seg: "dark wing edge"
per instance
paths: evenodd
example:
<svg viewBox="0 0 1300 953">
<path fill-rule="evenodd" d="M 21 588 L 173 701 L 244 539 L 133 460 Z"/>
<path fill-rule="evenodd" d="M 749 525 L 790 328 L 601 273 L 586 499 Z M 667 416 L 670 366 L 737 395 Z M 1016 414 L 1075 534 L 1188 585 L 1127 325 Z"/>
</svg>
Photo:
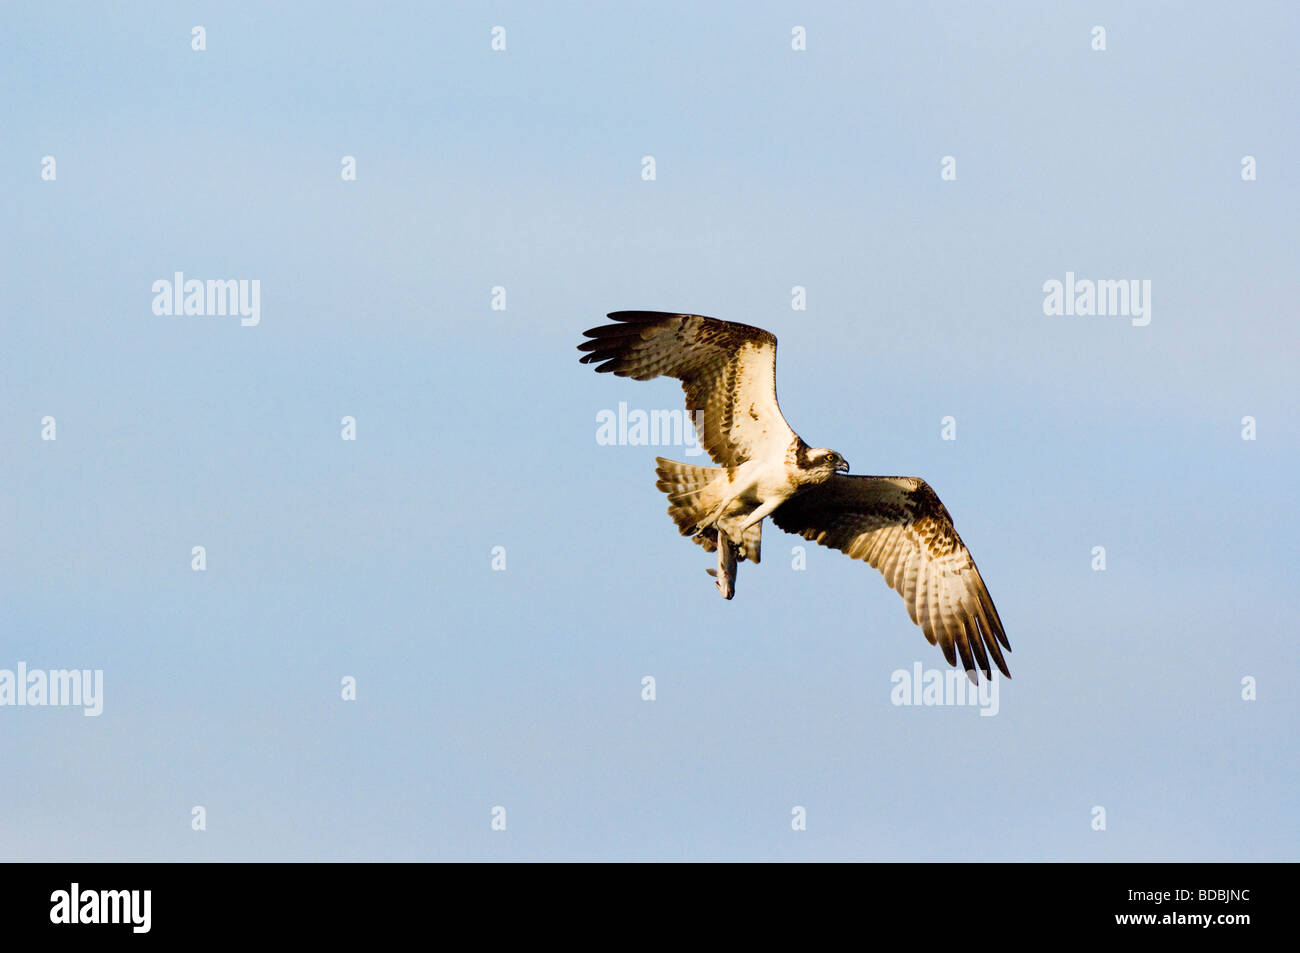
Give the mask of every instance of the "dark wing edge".
<svg viewBox="0 0 1300 953">
<path fill-rule="evenodd" d="M 644 311 L 616 311 L 606 315 L 615 322 L 585 330 L 586 340 L 578 345 L 581 363 L 595 365 L 595 371 L 643 381 L 666 375 L 682 382 L 688 413 L 704 412 L 705 432 L 698 435 L 714 462 L 726 466 L 737 466 L 750 456 L 760 442 L 769 439 L 785 445 L 796 436 L 778 407 L 775 379 L 776 337 L 765 329 L 693 314 Z M 759 360 L 744 361 L 751 348 Z M 764 422 L 773 425 L 770 435 L 763 427 Z"/>
<path fill-rule="evenodd" d="M 770 518 L 782 529 L 864 561 L 880 571 L 888 585 L 902 596 L 912 621 L 920 627 L 930 644 L 939 644 L 948 663 L 955 666 L 958 654 L 968 677 L 977 683 L 976 666 L 991 680 L 990 657 L 1005 678 L 1011 676 L 999 645 L 1011 651 L 1002 623 L 977 566 L 954 527 L 949 513 L 932 489 L 919 477 L 836 476 L 824 484 L 807 487 L 774 511 Z"/>
</svg>

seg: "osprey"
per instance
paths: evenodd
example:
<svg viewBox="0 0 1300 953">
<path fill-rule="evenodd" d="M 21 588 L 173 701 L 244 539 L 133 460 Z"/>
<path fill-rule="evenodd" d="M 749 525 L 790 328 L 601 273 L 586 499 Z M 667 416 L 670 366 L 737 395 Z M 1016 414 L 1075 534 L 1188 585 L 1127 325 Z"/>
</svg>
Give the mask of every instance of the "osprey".
<svg viewBox="0 0 1300 953">
<path fill-rule="evenodd" d="M 717 568 L 710 570 L 724 599 L 732 599 L 738 561 L 759 563 L 762 521 L 769 515 L 779 528 L 870 563 L 904 599 L 909 614 L 932 645 L 938 643 L 951 666 L 959 653 L 969 679 L 976 681 L 976 667 L 991 679 L 990 657 L 1005 677 L 1011 677 L 999 645 L 1011 651 L 1003 626 L 978 570 L 943 504 L 925 481 L 915 477 L 846 475 L 850 465 L 837 451 L 811 447 L 792 430 L 778 407 L 775 384 L 776 337 L 764 329 L 697 315 L 622 310 L 608 315 L 615 322 L 585 331 L 581 362 L 596 364 L 595 370 L 642 381 L 666 375 L 682 381 L 688 411 L 703 425 L 698 438 L 718 467 L 703 467 L 657 458 L 658 488 L 669 496 L 668 512 L 683 534 L 717 555 Z"/>
</svg>

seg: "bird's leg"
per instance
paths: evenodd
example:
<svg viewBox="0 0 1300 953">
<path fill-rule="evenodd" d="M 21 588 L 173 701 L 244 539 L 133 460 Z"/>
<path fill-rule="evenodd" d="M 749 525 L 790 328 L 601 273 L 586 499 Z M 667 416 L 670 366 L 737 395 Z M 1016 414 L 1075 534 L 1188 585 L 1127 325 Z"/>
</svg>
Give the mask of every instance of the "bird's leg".
<svg viewBox="0 0 1300 953">
<path fill-rule="evenodd" d="M 776 509 L 784 500 L 779 498 L 764 502 L 749 514 L 745 520 L 738 529 L 737 535 L 743 534 L 748 529 L 758 523 Z"/>
<path fill-rule="evenodd" d="M 720 529 L 718 524 L 732 504 L 753 488 L 753 478 L 742 475 L 741 468 L 727 468 L 726 488 L 722 491 L 726 494 L 707 516 L 697 522 L 695 527 L 697 537 L 709 529 Z M 716 486 L 720 481 L 714 480 L 710 487 Z"/>
<path fill-rule="evenodd" d="M 724 514 L 727 509 L 736 498 L 736 494 L 723 500 L 708 516 L 696 523 L 696 535 L 699 535 L 711 528 L 718 528 L 717 524 Z M 720 530 L 718 535 L 724 535 Z"/>
</svg>

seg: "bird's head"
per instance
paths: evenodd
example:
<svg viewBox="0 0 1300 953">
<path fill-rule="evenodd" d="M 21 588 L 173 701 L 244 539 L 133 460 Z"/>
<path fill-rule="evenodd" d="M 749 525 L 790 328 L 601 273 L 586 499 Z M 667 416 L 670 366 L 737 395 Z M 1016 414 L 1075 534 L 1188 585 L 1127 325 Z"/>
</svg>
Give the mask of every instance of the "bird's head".
<svg viewBox="0 0 1300 953">
<path fill-rule="evenodd" d="M 802 467 L 808 475 L 808 482 L 821 483 L 826 482 L 837 472 L 849 472 L 849 463 L 837 452 L 824 448 L 818 448 L 807 451 L 806 464 Z"/>
</svg>

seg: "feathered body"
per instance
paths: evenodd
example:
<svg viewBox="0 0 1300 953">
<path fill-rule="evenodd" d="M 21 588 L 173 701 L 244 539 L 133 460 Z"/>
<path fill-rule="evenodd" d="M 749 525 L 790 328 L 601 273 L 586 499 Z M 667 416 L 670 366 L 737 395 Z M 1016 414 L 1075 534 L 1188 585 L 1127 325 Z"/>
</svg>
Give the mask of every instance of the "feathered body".
<svg viewBox="0 0 1300 953">
<path fill-rule="evenodd" d="M 704 425 L 699 440 L 719 467 L 703 467 L 657 458 L 658 488 L 669 496 L 669 514 L 682 532 L 719 557 L 714 574 L 723 597 L 732 599 L 738 562 L 760 562 L 762 521 L 770 515 L 778 527 L 870 563 L 904 599 L 912 619 L 953 665 L 958 655 L 973 681 L 976 667 L 991 678 L 990 659 L 1009 678 L 1000 645 L 1010 651 L 1003 627 L 978 571 L 942 503 L 923 479 L 911 477 L 847 476 L 848 464 L 835 450 L 809 447 L 788 425 L 777 404 L 775 384 L 776 337 L 759 328 L 696 315 L 630 311 L 609 314 L 615 323 L 587 330 L 582 363 L 596 363 L 596 370 L 640 380 L 669 375 L 682 381 L 688 411 Z"/>
</svg>

